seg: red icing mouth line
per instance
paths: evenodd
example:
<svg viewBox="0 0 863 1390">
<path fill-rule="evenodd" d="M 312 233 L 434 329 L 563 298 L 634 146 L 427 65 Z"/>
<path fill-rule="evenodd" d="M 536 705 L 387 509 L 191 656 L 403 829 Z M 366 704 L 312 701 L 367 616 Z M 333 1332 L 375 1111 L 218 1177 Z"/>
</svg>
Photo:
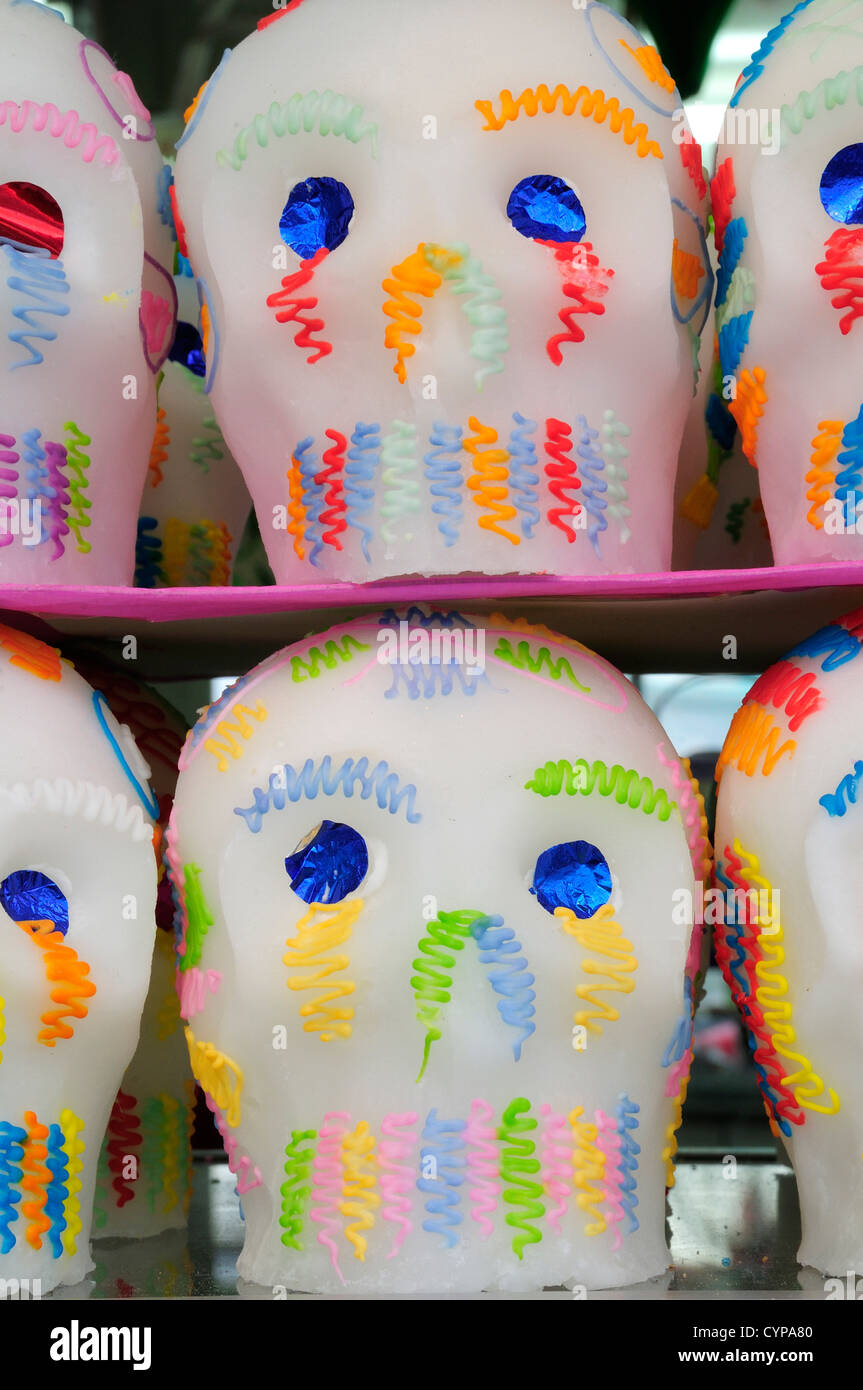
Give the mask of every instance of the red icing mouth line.
<svg viewBox="0 0 863 1390">
<path fill-rule="evenodd" d="M 132 1151 L 139 1148 L 143 1142 L 139 1118 L 136 1112 L 137 1099 L 119 1090 L 109 1120 L 107 1132 L 109 1139 L 107 1150 L 109 1155 L 108 1168 L 114 1176 L 111 1185 L 117 1194 L 117 1206 L 121 1208 L 135 1197 L 136 1191 L 123 1176 L 123 1169 L 128 1157 L 135 1157 Z"/>
<path fill-rule="evenodd" d="M 561 349 L 563 343 L 584 341 L 585 332 L 575 321 L 575 315 L 581 313 L 604 314 L 605 308 L 598 299 L 606 294 L 614 271 L 602 268 L 589 243 L 559 243 L 540 241 L 539 243 L 553 250 L 555 258 L 567 277 L 563 287 L 564 294 L 575 303 L 562 309 L 558 316 L 566 328 L 566 332 L 553 336 L 545 347 L 553 365 L 560 366 L 563 359 Z"/>
<path fill-rule="evenodd" d="M 576 461 L 571 456 L 573 444 L 571 427 L 567 423 L 552 418 L 547 421 L 547 431 L 546 452 L 553 461 L 545 465 L 545 471 L 549 481 L 549 492 L 563 504 L 557 508 L 551 508 L 547 513 L 548 522 L 562 531 L 570 543 L 575 540 L 575 532 L 565 519 L 574 515 L 581 510 L 580 505 L 567 493 L 581 487 L 581 482 L 577 475 Z"/>
<path fill-rule="evenodd" d="M 294 339 L 296 345 L 304 350 L 311 350 L 312 355 L 307 358 L 308 365 L 312 365 L 333 352 L 333 344 L 325 340 L 313 338 L 312 334 L 320 332 L 325 329 L 324 319 L 307 317 L 308 312 L 317 308 L 318 300 L 316 296 L 298 297 L 297 291 L 311 282 L 317 269 L 330 252 L 322 246 L 311 260 L 302 260 L 298 272 L 283 278 L 282 289 L 267 297 L 267 306 L 278 310 L 276 318 L 279 323 L 297 323 L 299 327 Z"/>
<path fill-rule="evenodd" d="M 703 174 L 703 160 L 701 146 L 690 133 L 687 138 L 682 141 L 678 148 L 680 153 L 681 163 L 695 185 L 699 200 L 703 200 L 707 192 L 707 186 Z"/>
<path fill-rule="evenodd" d="M 803 674 L 799 668 L 785 661 L 781 661 L 762 675 L 744 698 L 743 703 L 753 700 L 766 706 L 771 702 L 776 709 L 783 709 L 789 720 L 789 732 L 796 732 L 807 718 L 825 705 L 824 696 L 815 684 L 815 676 L 811 673 Z"/>
<path fill-rule="evenodd" d="M 784 1083 L 786 1074 L 773 1044 L 772 1033 L 764 1018 L 756 993 L 759 983 L 756 972 L 758 963 L 764 959 L 758 943 L 758 930 L 752 926 L 750 901 L 747 896 L 745 910 L 745 925 L 739 941 L 744 948 L 744 968 L 748 983 L 747 993 L 743 994 L 730 968 L 731 949 L 728 940 L 727 927 L 723 938 L 721 952 L 719 944 L 720 933 L 716 932 L 716 957 L 736 1004 L 743 1014 L 745 1023 L 760 1044 L 754 1051 L 754 1060 L 765 1069 L 769 1086 L 778 1093 L 775 1108 L 778 1116 L 796 1125 L 803 1125 L 805 1117 L 793 1093 Z M 746 893 L 751 887 L 741 875 L 742 861 L 727 844 L 723 856 L 727 875 L 734 887 Z M 765 1100 L 768 1118 L 773 1119 Z"/>
<path fill-rule="evenodd" d="M 338 536 L 348 527 L 344 516 L 346 509 L 343 486 L 343 471 L 347 441 L 345 437 L 337 431 L 328 429 L 325 436 L 334 442 L 332 447 L 323 453 L 323 462 L 325 466 L 315 477 L 316 485 L 329 485 L 324 500 L 325 509 L 320 512 L 319 523 L 330 528 L 322 533 L 322 541 L 340 551 L 342 546 Z"/>
<path fill-rule="evenodd" d="M 830 301 L 834 308 L 849 311 L 840 318 L 839 327 L 843 335 L 848 333 L 855 319 L 863 314 L 863 228 L 850 228 L 840 227 L 835 230 L 825 243 L 825 259 L 814 268 L 825 291 L 841 291 Z"/>
<path fill-rule="evenodd" d="M 711 200 L 714 222 L 714 238 L 717 254 L 722 252 L 725 232 L 731 218 L 733 202 L 736 194 L 733 172 L 733 163 L 730 155 L 718 167 L 710 184 Z"/>
<path fill-rule="evenodd" d="M 274 13 L 259 20 L 257 26 L 257 31 L 263 31 L 282 18 L 287 14 L 297 10 L 304 0 L 290 0 L 289 4 L 275 11 Z"/>
</svg>

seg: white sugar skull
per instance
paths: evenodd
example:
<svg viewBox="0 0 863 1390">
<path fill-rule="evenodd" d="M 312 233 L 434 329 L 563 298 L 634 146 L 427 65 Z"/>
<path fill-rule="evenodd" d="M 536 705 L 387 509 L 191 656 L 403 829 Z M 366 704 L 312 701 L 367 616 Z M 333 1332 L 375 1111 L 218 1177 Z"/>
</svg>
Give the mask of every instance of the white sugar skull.
<svg viewBox="0 0 863 1390">
<path fill-rule="evenodd" d="M 175 278 L 178 295 L 178 333 L 160 377 L 158 391 L 158 418 L 139 520 L 136 559 L 136 584 L 145 587 L 230 584 L 235 556 L 251 506 L 248 490 L 212 412 L 212 404 L 204 389 L 206 369 L 200 329 L 199 306 L 191 265 L 181 256 L 179 273 Z"/>
<path fill-rule="evenodd" d="M 699 800 L 658 723 L 622 675 L 578 644 L 540 628 L 492 617 L 484 629 L 468 618 L 413 610 L 367 617 L 284 649 L 231 688 L 194 729 L 184 749 L 166 856 L 181 894 L 180 980 L 194 1072 L 214 1103 L 243 1202 L 246 1239 L 238 1271 L 254 1283 L 317 1291 L 535 1289 L 548 1284 L 619 1285 L 665 1270 L 664 1197 L 688 1075 L 697 940 L 673 917 L 673 896 L 703 873 L 706 846 Z"/>
<path fill-rule="evenodd" d="M 128 75 L 118 71 L 104 51 L 44 7 L 21 0 L 0 0 L 0 582 L 49 584 L 131 584 L 138 510 L 155 423 L 155 377 L 173 338 L 176 313 L 167 180 L 153 127 Z"/>
<path fill-rule="evenodd" d="M 774 1133 L 781 1133 L 795 1170 L 802 1220 L 801 1263 L 838 1276 L 863 1264 L 863 1114 L 859 1070 L 861 1031 L 857 991 L 863 982 L 863 956 L 859 928 L 863 799 L 859 795 L 863 766 L 855 733 L 863 678 L 863 608 L 814 633 L 758 679 L 735 716 L 720 758 L 716 838 L 716 888 L 723 893 L 724 922 L 717 913 L 716 954 L 748 1031 L 758 1081 Z"/>
<path fill-rule="evenodd" d="M 23 633 L 2 626 L 0 636 L 0 820 L 0 930 L 3 936 L 0 998 L 0 1280 L 41 1282 L 42 1294 L 59 1285 L 80 1283 L 90 1268 L 89 1237 L 99 1149 L 121 1076 L 135 1049 L 153 949 L 156 878 L 148 769 L 128 730 L 116 722 L 105 703 L 57 652 Z"/>
<path fill-rule="evenodd" d="M 759 491 L 758 474 L 743 453 L 735 421 L 728 408 L 729 385 L 723 381 L 712 305 L 700 343 L 698 388 L 691 402 L 682 438 L 675 492 L 675 518 L 673 567 L 677 569 L 753 567 L 772 564 L 768 530 Z"/>
<path fill-rule="evenodd" d="M 743 449 L 757 469 L 776 562 L 854 561 L 863 557 L 863 506 L 861 371 L 863 367 L 863 145 L 860 141 L 861 73 L 863 69 L 863 5 L 857 0 L 803 0 L 765 36 L 740 78 L 726 115 L 712 187 L 717 250 L 721 253 L 715 311 L 724 379 L 735 395 L 729 407 L 740 428 Z"/>
<path fill-rule="evenodd" d="M 123 1077 L 110 1117 L 100 1159 L 94 1211 L 94 1234 L 98 1237 L 149 1237 L 170 1229 L 185 1227 L 191 1191 L 191 1151 L 189 1141 L 194 1119 L 194 1085 L 179 1011 L 173 943 L 174 904 L 167 875 L 160 858 L 156 938 L 148 996 L 144 1008 L 137 1050 Z M 77 669 L 104 695 L 115 718 L 130 729 L 151 770 L 151 784 L 158 807 L 159 838 L 168 821 L 186 725 L 181 715 L 148 686 L 107 668 L 78 662 Z"/>
<path fill-rule="evenodd" d="M 209 326 L 208 387 L 226 437 L 247 479 L 277 582 L 298 583 L 422 572 L 604 572 L 666 569 L 670 560 L 674 466 L 693 381 L 693 360 L 712 285 L 702 229 L 705 190 L 699 151 L 687 127 L 676 88 L 656 53 L 620 15 L 597 3 L 575 8 L 570 1 L 440 0 L 432 15 L 422 0 L 295 1 L 259 22 L 257 31 L 224 59 L 193 105 L 177 159 L 178 203 Z"/>
</svg>

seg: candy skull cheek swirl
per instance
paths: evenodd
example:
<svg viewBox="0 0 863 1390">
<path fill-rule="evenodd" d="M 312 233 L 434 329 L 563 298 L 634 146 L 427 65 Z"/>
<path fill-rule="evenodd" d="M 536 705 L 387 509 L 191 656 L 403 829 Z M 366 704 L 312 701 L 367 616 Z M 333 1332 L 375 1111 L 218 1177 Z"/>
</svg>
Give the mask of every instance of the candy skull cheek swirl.
<svg viewBox="0 0 863 1390">
<path fill-rule="evenodd" d="M 43 1294 L 59 1284 L 77 1284 L 92 1266 L 89 1256 L 90 1220 L 99 1148 L 120 1076 L 135 1047 L 152 954 L 156 877 L 147 769 L 129 734 L 103 709 L 98 696 L 53 649 L 7 627 L 0 629 L 0 660 L 3 664 L 2 785 L 0 790 L 3 848 L 0 870 L 0 925 L 4 942 L 0 1013 L 0 1156 L 0 1277 L 39 1280 Z"/>
<path fill-rule="evenodd" d="M 744 450 L 758 471 L 775 557 L 781 563 L 859 559 L 863 542 L 857 530 L 857 504 L 863 497 L 859 456 L 861 341 L 859 271 L 863 217 L 863 154 L 859 140 L 858 76 L 863 59 L 863 6 L 817 0 L 796 6 L 764 39 L 743 73 L 726 115 L 712 186 L 717 248 L 720 254 L 716 313 L 725 382 L 736 394 L 729 407 L 738 424 Z"/>
<path fill-rule="evenodd" d="M 0 508 L 0 575 L 8 582 L 69 583 L 130 583 L 132 575 L 136 513 L 153 429 L 155 375 L 171 341 L 176 301 L 170 273 L 170 224 L 159 213 L 162 163 L 151 123 L 127 76 L 118 72 L 103 51 L 45 8 L 2 2 L 0 9 Z"/>
<path fill-rule="evenodd" d="M 799 1262 L 835 1276 L 856 1268 L 863 1252 L 863 1228 L 859 1219 L 863 1138 L 859 1076 L 859 1016 L 855 1006 L 862 968 L 859 935 L 861 811 L 859 793 L 863 767 L 852 732 L 854 711 L 859 707 L 863 614 L 859 609 L 804 640 L 756 682 L 734 719 L 720 758 L 716 845 L 716 886 L 740 900 L 716 931 L 716 953 L 750 1036 L 758 1081 L 774 1131 L 781 1136 L 795 1168 L 802 1221 Z"/>
<path fill-rule="evenodd" d="M 415 610 L 355 622 L 280 652 L 230 690 L 191 734 L 183 755 L 167 854 L 182 900 L 179 970 L 193 1069 L 212 1100 L 243 1201 L 246 1237 L 239 1273 L 254 1282 L 318 1290 L 535 1288 L 563 1281 L 618 1285 L 658 1274 L 667 1266 L 662 1213 L 688 1069 L 694 966 L 689 927 L 671 921 L 672 894 L 703 873 L 706 847 L 697 799 L 663 732 L 622 676 L 576 643 L 495 617 L 479 632 L 474 619 Z M 434 659 L 421 645 L 443 635 L 462 643 L 462 656 Z M 399 635 L 407 628 L 416 664 L 398 662 Z"/>
<path fill-rule="evenodd" d="M 378 3 L 348 12 L 328 0 L 306 0 L 227 55 L 198 100 L 177 154 L 178 202 L 210 327 L 209 386 L 223 430 L 247 477 L 275 573 L 285 583 L 419 571 L 661 568 L 668 564 L 673 459 L 692 387 L 692 359 L 712 283 L 701 230 L 704 192 L 699 157 L 681 156 L 687 134 L 675 88 L 656 55 L 628 25 L 599 5 L 578 12 L 562 0 L 544 0 L 540 15 L 514 3 L 473 5 L 469 25 L 457 3 L 440 4 L 432 19 L 419 4 Z"/>
</svg>

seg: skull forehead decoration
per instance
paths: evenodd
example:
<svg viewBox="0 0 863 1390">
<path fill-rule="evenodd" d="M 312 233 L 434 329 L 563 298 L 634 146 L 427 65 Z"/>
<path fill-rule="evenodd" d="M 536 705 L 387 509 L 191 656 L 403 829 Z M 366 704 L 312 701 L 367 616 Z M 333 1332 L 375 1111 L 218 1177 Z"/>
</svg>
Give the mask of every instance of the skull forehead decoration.
<svg viewBox="0 0 863 1390">
<path fill-rule="evenodd" d="M 151 121 L 128 76 L 118 71 L 103 50 L 43 7 L 0 0 L 0 576 L 5 582 L 126 584 L 132 580 L 137 513 L 155 419 L 155 378 L 172 340 L 176 312 L 167 181 Z"/>
<path fill-rule="evenodd" d="M 0 929 L 3 933 L 0 1008 L 0 1278 L 41 1278 L 43 1290 L 80 1282 L 90 1267 L 88 1243 L 99 1147 L 123 1070 L 135 1049 L 153 949 L 156 878 L 148 769 L 129 732 L 112 716 L 103 699 L 54 650 L 24 634 L 0 627 L 0 820 Z"/>
<path fill-rule="evenodd" d="M 135 583 L 143 587 L 229 584 L 236 552 L 251 506 L 248 490 L 213 413 L 212 403 L 205 390 L 206 361 L 203 350 L 199 305 L 192 268 L 186 258 L 180 256 L 180 272 L 175 278 L 178 295 L 177 334 L 159 379 L 157 423 L 139 520 Z"/>
<path fill-rule="evenodd" d="M 665 1269 L 664 1198 L 688 1074 L 697 943 L 672 916 L 672 894 L 703 875 L 707 846 L 698 798 L 655 718 L 620 673 L 579 644 L 530 625 L 413 610 L 362 619 L 280 651 L 227 692 L 192 731 L 184 749 L 166 856 L 180 894 L 179 973 L 193 1069 L 216 1109 L 243 1199 L 246 1237 L 239 1273 L 255 1282 L 315 1290 L 536 1288 L 573 1279 L 602 1286 L 651 1277 Z"/>
<path fill-rule="evenodd" d="M 833 1275 L 857 1267 L 863 1252 L 863 1223 L 860 1218 L 863 1189 L 863 1115 L 858 1062 L 861 1044 L 859 996 L 863 971 L 860 937 L 861 859 L 863 759 L 856 734 L 863 677 L 863 608 L 814 633 L 758 679 L 735 716 L 717 768 L 716 887 L 726 895 L 724 921 L 717 917 L 716 953 L 748 1031 L 758 1081 L 775 1134 L 780 1132 L 796 1172 L 802 1220 L 801 1263 Z"/>
<path fill-rule="evenodd" d="M 674 462 L 692 389 L 693 361 L 712 283 L 702 230 L 705 188 L 699 151 L 686 125 L 676 88 L 656 53 L 621 16 L 596 3 L 579 12 L 566 0 L 479 0 L 469 7 L 445 0 L 430 13 L 418 0 L 373 0 L 363 6 L 310 0 L 282 11 L 226 56 L 191 109 L 177 159 L 178 202 L 208 324 L 208 383 L 219 420 L 248 483 L 278 582 L 373 578 L 407 572 L 602 572 L 669 567 Z"/>
<path fill-rule="evenodd" d="M 863 335 L 860 279 L 863 256 L 863 148 L 859 136 L 863 65 L 863 4 L 826 0 L 804 0 L 767 34 L 742 74 L 726 115 L 712 187 L 717 250 L 720 254 L 716 315 L 723 378 L 746 456 L 758 469 L 775 558 L 780 563 L 859 559 L 863 552 L 863 522 L 858 529 L 858 504 L 863 498 L 861 463 Z"/>
</svg>

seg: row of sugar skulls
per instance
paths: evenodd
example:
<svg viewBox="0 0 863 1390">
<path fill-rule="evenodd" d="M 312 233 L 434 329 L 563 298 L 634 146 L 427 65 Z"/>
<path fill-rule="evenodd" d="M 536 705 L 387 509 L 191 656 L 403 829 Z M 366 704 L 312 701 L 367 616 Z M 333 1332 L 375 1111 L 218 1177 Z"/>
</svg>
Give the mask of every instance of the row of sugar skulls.
<svg viewBox="0 0 863 1390">
<path fill-rule="evenodd" d="M 76 584 L 143 584 L 228 582 L 232 534 L 240 535 L 249 500 L 206 401 L 193 340 L 199 307 L 180 263 L 179 297 L 186 321 L 177 330 L 174 230 L 169 196 L 170 174 L 163 164 L 151 120 L 128 75 L 117 70 L 106 53 L 47 8 L 24 0 L 0 0 L 0 425 L 0 582 Z M 135 530 L 146 477 L 145 512 Z"/>
<path fill-rule="evenodd" d="M 858 790 L 863 774 L 853 735 L 863 661 L 863 610 L 816 632 L 758 680 L 735 717 L 721 756 L 716 874 L 703 911 L 679 909 L 710 869 L 701 798 L 658 723 L 626 679 L 576 642 L 524 623 L 415 609 L 364 618 L 287 648 L 248 674 L 208 710 L 185 744 L 167 853 L 180 895 L 178 946 L 193 1071 L 218 1102 L 244 1184 L 245 1243 L 238 1270 L 249 1281 L 317 1291 L 532 1289 L 551 1284 L 622 1285 L 660 1274 L 667 1266 L 663 1213 L 689 1075 L 704 923 L 716 927 L 716 954 L 741 1013 L 770 1122 L 787 1147 L 798 1178 L 803 1224 L 801 1260 L 831 1274 L 857 1267 L 863 1251 L 863 1114 L 854 1062 L 860 1031 L 854 1003 L 863 968 L 858 926 Z"/>
<path fill-rule="evenodd" d="M 197 272 L 208 325 L 208 388 L 223 431 L 247 479 L 276 581 L 297 583 L 415 573 L 656 571 L 670 566 L 674 476 L 699 339 L 714 283 L 705 245 L 706 184 L 677 90 L 657 54 L 622 17 L 601 5 L 548 0 L 527 8 L 513 0 L 443 0 L 431 20 L 418 0 L 375 0 L 358 8 L 336 0 L 306 0 L 271 13 L 219 66 L 196 100 L 178 147 L 176 197 L 181 242 Z"/>
<path fill-rule="evenodd" d="M 732 445 L 736 426 L 739 448 L 757 470 L 773 553 L 777 564 L 863 559 L 863 404 L 860 386 L 863 265 L 863 147 L 859 135 L 863 80 L 863 5 L 857 0 L 801 0 L 765 37 L 740 76 L 722 125 L 710 191 L 718 267 L 715 301 L 716 362 L 706 411 L 711 455 L 705 475 L 690 497 L 691 517 L 706 520 L 717 498 L 718 464 Z M 742 521 L 741 496 L 737 496 L 736 525 Z"/>
<path fill-rule="evenodd" d="M 674 467 L 713 278 L 701 231 L 708 186 L 675 87 L 658 56 L 622 19 L 600 5 L 485 3 L 441 5 L 431 26 L 412 5 L 381 0 L 349 16 L 338 0 L 302 0 L 261 21 L 258 33 L 226 57 L 203 92 L 179 148 L 180 202 L 220 345 L 208 384 L 248 479 L 273 567 L 280 580 L 462 570 L 588 572 L 665 569 L 670 563 Z M 863 407 L 858 380 L 863 252 L 863 144 L 857 139 L 863 70 L 863 5 L 842 0 L 803 0 L 767 34 L 739 79 L 724 120 L 711 187 L 716 254 L 715 362 L 705 381 L 708 464 L 678 492 L 678 521 L 716 532 L 701 543 L 681 524 L 675 563 L 770 563 L 787 563 L 853 560 L 863 554 Z M 383 70 L 364 55 L 384 35 L 393 60 Z M 261 248 L 241 277 L 232 263 L 236 245 Z M 294 254 L 282 281 L 285 242 Z M 484 35 L 480 63 L 471 33 Z"/>
<path fill-rule="evenodd" d="M 364 618 L 279 652 L 225 693 L 188 736 L 164 852 L 178 897 L 176 982 L 192 1067 L 217 1121 L 247 1217 L 240 1273 L 254 1282 L 323 1291 L 527 1289 L 571 1280 L 593 1286 L 630 1284 L 665 1270 L 664 1206 L 691 1062 L 702 931 L 678 905 L 708 873 L 710 853 L 699 796 L 657 721 L 622 675 L 574 641 L 524 623 L 413 610 Z M 178 739 L 129 682 L 99 677 L 120 717 L 134 724 L 167 792 L 157 798 L 129 731 L 56 652 L 6 627 L 0 633 L 4 697 L 19 714 L 1 752 L 8 826 L 0 901 L 6 923 L 0 1079 L 0 1274 L 76 1284 L 83 1276 L 94 1195 L 97 1232 L 144 1233 L 182 1219 L 183 1071 L 163 1050 L 156 1079 L 139 1055 L 120 1080 L 135 1043 L 152 957 L 153 818 L 166 812 Z M 813 635 L 757 681 L 735 718 L 721 757 L 714 908 L 717 957 L 743 1016 L 768 1114 L 798 1172 L 804 1233 L 801 1259 L 829 1273 L 855 1266 L 860 1253 L 861 1114 L 852 1059 L 859 1028 L 849 1002 L 862 966 L 855 924 L 857 801 L 863 769 L 850 733 L 863 635 L 863 610 Z M 177 1009 L 166 1001 L 159 953 L 146 1018 L 176 1042 Z M 145 1220 L 154 1171 L 168 1196 Z M 832 738 L 817 737 L 831 707 Z"/>
<path fill-rule="evenodd" d="M 379 0 L 371 16 L 339 14 L 340 45 L 317 42 L 339 0 L 312 0 L 277 11 L 222 64 L 193 105 L 179 151 L 180 235 L 196 262 L 213 414 L 196 393 L 188 439 L 175 381 L 168 380 L 146 469 L 153 405 L 150 380 L 172 343 L 170 184 L 133 85 L 96 46 L 27 0 L 9 0 L 1 11 L 7 60 L 0 132 L 5 280 L 8 421 L 2 422 L 0 576 L 29 580 L 129 581 L 133 500 L 148 477 L 136 551 L 138 583 L 223 582 L 230 565 L 227 516 L 245 499 L 229 469 L 209 468 L 225 451 L 217 416 L 242 462 L 277 579 L 364 578 L 415 570 L 658 570 L 669 566 L 674 468 L 712 277 L 703 241 L 706 182 L 673 85 L 655 53 L 612 11 L 545 0 L 542 25 L 514 5 L 492 27 L 507 55 L 484 48 L 485 96 L 453 2 L 429 25 L 408 5 Z M 743 455 L 763 464 L 764 504 L 777 560 L 845 559 L 856 555 L 859 409 L 854 361 L 863 152 L 853 140 L 858 68 L 841 69 L 839 51 L 858 42 L 856 7 L 810 0 L 769 33 L 741 77 L 727 114 L 711 191 L 719 265 L 716 299 L 717 366 L 707 398 L 713 456 L 684 514 L 701 526 L 717 499 L 718 468 L 736 428 Z M 373 84 L 358 62 L 374 20 L 397 58 Z M 751 487 L 720 499 L 733 541 L 759 507 Z M 55 419 L 43 419 L 47 372 L 64 382 Z M 183 333 L 176 341 L 177 372 L 205 363 Z M 794 271 L 804 324 L 787 323 Z M 580 80 L 551 66 L 571 52 Z M 515 370 L 528 398 L 516 401 L 506 379 Z M 117 372 L 118 323 L 130 357 Z M 787 215 L 805 184 L 806 216 Z M 638 216 L 620 217 L 623 187 Z M 120 487 L 111 454 L 128 459 Z M 485 22 L 478 0 L 470 24 Z"/>
<path fill-rule="evenodd" d="M 5 626 L 0 631 L 5 733 L 2 746 L 4 853 L 0 882 L 4 943 L 0 988 L 0 1271 L 4 1278 L 40 1280 L 43 1293 L 60 1284 L 78 1284 L 91 1268 L 89 1235 L 143 1237 L 185 1224 L 190 1188 L 190 1150 L 193 1086 L 174 984 L 173 911 L 161 855 L 162 830 L 168 817 L 184 730 L 181 718 L 144 685 L 92 665 L 85 668 L 89 683 L 51 647 Z"/>
</svg>

